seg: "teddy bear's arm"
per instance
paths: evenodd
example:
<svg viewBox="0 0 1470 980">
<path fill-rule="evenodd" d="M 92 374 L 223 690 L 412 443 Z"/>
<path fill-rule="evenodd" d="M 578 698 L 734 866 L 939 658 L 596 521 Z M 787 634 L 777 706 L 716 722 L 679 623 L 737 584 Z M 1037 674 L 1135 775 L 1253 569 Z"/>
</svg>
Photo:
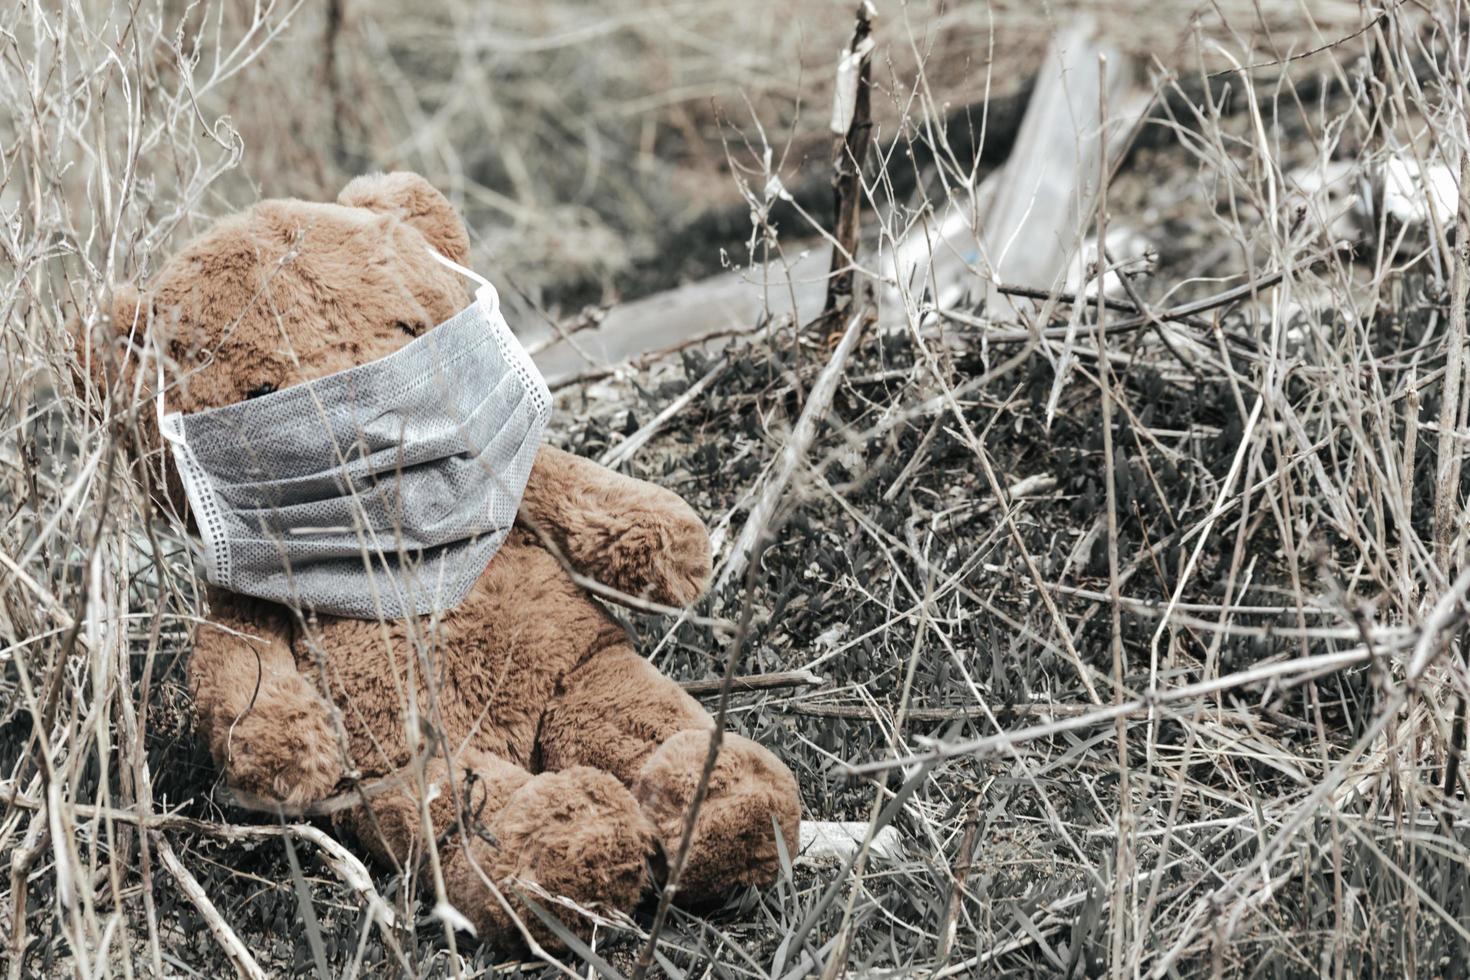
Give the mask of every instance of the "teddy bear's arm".
<svg viewBox="0 0 1470 980">
<path fill-rule="evenodd" d="M 538 454 L 520 508 L 520 519 L 550 537 L 577 571 L 622 592 L 672 605 L 688 605 L 704 592 L 711 570 L 711 546 L 704 524 L 682 498 L 661 487 L 614 472 L 601 465 L 547 445 Z"/>
<path fill-rule="evenodd" d="M 328 706 L 305 676 L 298 673 L 290 646 L 290 625 L 283 611 L 265 603 L 211 590 L 211 621 L 200 627 L 188 668 L 189 683 L 195 699 L 196 722 L 218 766 L 224 771 L 230 784 L 256 794 L 291 803 L 304 803 L 328 795 L 345 771 Z"/>
</svg>

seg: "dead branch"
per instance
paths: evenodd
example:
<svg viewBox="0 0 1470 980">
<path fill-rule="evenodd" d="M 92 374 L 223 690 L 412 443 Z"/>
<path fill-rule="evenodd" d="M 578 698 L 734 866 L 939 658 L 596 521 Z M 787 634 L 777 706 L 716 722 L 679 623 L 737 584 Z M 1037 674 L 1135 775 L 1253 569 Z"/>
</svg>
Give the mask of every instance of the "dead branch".
<svg viewBox="0 0 1470 980">
<path fill-rule="evenodd" d="M 829 360 L 814 384 L 781 455 L 778 468 L 773 478 L 767 483 L 716 579 L 716 590 L 742 572 L 759 535 L 765 533 L 794 476 L 804 461 L 821 422 L 828 410 L 848 360 L 871 314 L 866 311 L 859 311 L 850 317 L 847 327 Z"/>
<path fill-rule="evenodd" d="M 762 674 L 743 675 L 734 677 L 730 686 L 733 691 L 747 692 L 799 687 L 818 687 L 826 683 L 826 679 L 807 670 Z M 719 694 L 724 682 L 718 679 L 681 682 L 681 687 L 687 692 L 697 697 Z"/>
<path fill-rule="evenodd" d="M 853 37 L 839 60 L 832 130 L 839 135 L 833 154 L 834 219 L 833 237 L 837 243 L 832 252 L 827 293 L 823 313 L 824 320 L 847 316 L 852 300 L 854 269 L 860 236 L 860 217 L 863 193 L 862 170 L 872 140 L 871 97 L 872 8 L 867 0 L 859 0 Z"/>
<path fill-rule="evenodd" d="M 193 904 L 218 944 L 239 975 L 250 980 L 265 980 L 266 974 L 257 963 L 247 947 L 220 914 L 199 882 L 180 860 L 164 836 L 156 832 L 153 836 L 155 851 L 165 868 L 176 881 L 184 895 Z"/>
<path fill-rule="evenodd" d="M 723 362 L 718 364 L 662 410 L 651 420 L 621 442 L 604 453 L 599 462 L 605 466 L 616 468 L 629 459 L 675 416 L 707 390 L 724 372 L 729 365 Z"/>
</svg>

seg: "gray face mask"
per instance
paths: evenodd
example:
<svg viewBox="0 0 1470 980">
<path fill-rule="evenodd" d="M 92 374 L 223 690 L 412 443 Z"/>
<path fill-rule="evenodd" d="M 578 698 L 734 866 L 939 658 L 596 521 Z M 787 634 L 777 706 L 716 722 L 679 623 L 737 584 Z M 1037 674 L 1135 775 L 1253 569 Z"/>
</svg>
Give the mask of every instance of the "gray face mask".
<svg viewBox="0 0 1470 980">
<path fill-rule="evenodd" d="M 425 615 L 452 608 L 466 596 L 511 529 L 550 413 L 551 398 L 545 382 L 501 315 L 497 293 L 487 281 L 436 253 L 436 259 L 481 283 L 474 304 L 385 358 L 246 401 L 187 415 L 164 412 L 161 378 L 157 405 L 161 433 L 169 442 L 202 538 L 208 581 L 227 589 L 318 613 L 370 619 Z"/>
</svg>

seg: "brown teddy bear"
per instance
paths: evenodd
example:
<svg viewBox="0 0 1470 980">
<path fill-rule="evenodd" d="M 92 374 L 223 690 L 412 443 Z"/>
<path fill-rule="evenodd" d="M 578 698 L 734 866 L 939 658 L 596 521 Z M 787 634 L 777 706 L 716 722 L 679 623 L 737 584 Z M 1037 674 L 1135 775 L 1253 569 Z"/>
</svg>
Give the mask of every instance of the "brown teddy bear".
<svg viewBox="0 0 1470 980">
<path fill-rule="evenodd" d="M 473 923 L 482 938 L 515 941 L 518 918 L 545 936 L 516 895 L 528 884 L 601 910 L 630 910 L 677 850 L 705 760 L 714 721 L 698 703 L 640 656 L 616 621 L 576 581 L 567 568 L 622 592 L 674 606 L 692 603 L 707 585 L 712 553 L 703 523 L 678 495 L 545 445 L 535 458 L 514 528 L 463 601 L 434 619 L 389 621 L 301 616 L 283 606 L 210 588 L 210 622 L 198 631 L 188 670 L 199 731 L 231 786 L 295 805 L 332 795 L 349 772 L 367 778 L 411 770 L 413 743 L 434 747 L 425 768 L 430 803 L 421 807 L 422 780 L 406 778 L 339 819 L 371 852 L 395 864 L 415 860 L 442 883 L 443 897 Z M 272 199 L 221 221 L 165 264 L 143 293 L 120 291 L 111 311 L 112 338 L 161 338 L 170 407 L 188 413 L 229 405 L 385 357 L 467 307 L 466 283 L 429 253 L 468 262 L 467 230 L 445 197 L 415 173 L 358 177 L 331 204 Z M 770 751 L 743 737 L 726 734 L 694 832 L 679 899 L 705 903 L 739 886 L 770 883 L 778 871 L 777 829 L 794 850 L 800 803 L 793 775 Z M 184 500 L 174 467 L 164 472 L 173 504 Z M 424 860 L 429 834 L 438 842 L 438 861 Z"/>
</svg>

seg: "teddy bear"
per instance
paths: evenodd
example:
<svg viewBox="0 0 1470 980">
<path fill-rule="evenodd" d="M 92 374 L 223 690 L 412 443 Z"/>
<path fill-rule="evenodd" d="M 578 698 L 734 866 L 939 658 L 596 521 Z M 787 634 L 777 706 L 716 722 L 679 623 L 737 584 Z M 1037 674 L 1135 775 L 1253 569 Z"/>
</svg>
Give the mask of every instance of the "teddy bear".
<svg viewBox="0 0 1470 980">
<path fill-rule="evenodd" d="M 700 704 L 638 654 L 624 628 L 578 580 L 673 607 L 698 600 L 711 573 L 711 545 L 702 521 L 677 494 L 544 444 L 534 458 L 514 526 L 462 602 L 433 616 L 383 622 L 316 615 L 212 587 L 187 667 L 197 730 L 230 787 L 283 803 L 304 805 L 376 778 L 389 789 L 336 815 L 337 827 L 390 866 L 419 866 L 432 893 L 462 914 L 482 938 L 514 944 L 527 935 L 546 936 L 521 899 L 538 890 L 602 912 L 630 911 L 674 858 L 706 763 L 714 721 Z M 142 289 L 117 289 L 102 331 L 85 339 L 136 352 L 151 335 L 171 407 L 189 413 L 229 405 L 383 358 L 467 307 L 467 284 L 429 251 L 464 265 L 470 259 L 467 229 L 447 198 L 416 173 L 358 176 L 330 203 L 268 199 L 218 222 L 170 258 Z M 800 817 L 798 786 L 789 769 L 767 748 L 736 734 L 723 734 L 676 893 L 681 902 L 704 906 L 743 886 L 770 884 L 778 873 L 780 847 L 795 851 Z M 162 482 L 159 504 L 184 510 L 180 480 L 144 410 L 138 413 L 146 453 Z M 152 393 L 152 365 L 113 388 L 115 398 Z"/>
</svg>

